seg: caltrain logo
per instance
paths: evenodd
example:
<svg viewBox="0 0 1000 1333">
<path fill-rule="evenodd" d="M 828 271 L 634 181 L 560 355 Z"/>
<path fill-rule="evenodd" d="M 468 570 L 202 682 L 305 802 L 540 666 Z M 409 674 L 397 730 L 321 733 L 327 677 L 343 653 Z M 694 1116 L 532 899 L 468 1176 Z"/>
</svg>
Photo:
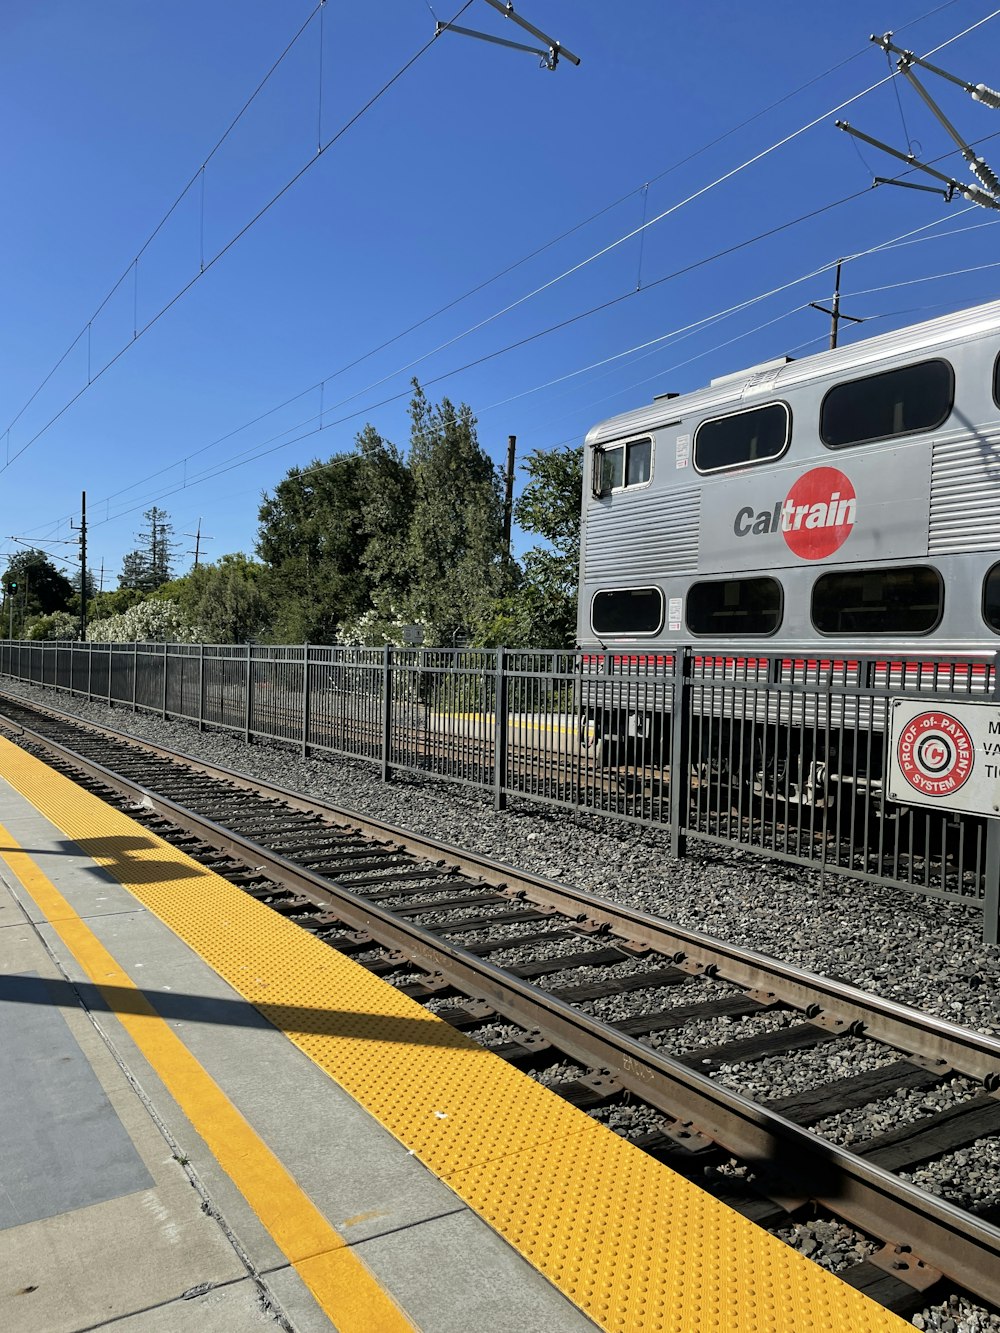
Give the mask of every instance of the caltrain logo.
<svg viewBox="0 0 1000 1333">
<path fill-rule="evenodd" d="M 974 745 L 965 727 L 951 715 L 935 712 L 927 712 L 914 717 L 906 726 L 897 744 L 897 760 L 903 776 L 910 786 L 925 796 L 939 797 L 950 796 L 961 788 L 972 774 L 974 762 Z"/>
<path fill-rule="evenodd" d="M 820 467 L 809 470 L 794 482 L 783 501 L 776 501 L 772 508 L 759 511 L 747 506 L 739 510 L 734 520 L 734 534 L 739 537 L 780 532 L 790 550 L 802 559 L 815 560 L 826 558 L 841 547 L 852 531 L 856 518 L 857 496 L 850 479 L 835 467 Z"/>
</svg>

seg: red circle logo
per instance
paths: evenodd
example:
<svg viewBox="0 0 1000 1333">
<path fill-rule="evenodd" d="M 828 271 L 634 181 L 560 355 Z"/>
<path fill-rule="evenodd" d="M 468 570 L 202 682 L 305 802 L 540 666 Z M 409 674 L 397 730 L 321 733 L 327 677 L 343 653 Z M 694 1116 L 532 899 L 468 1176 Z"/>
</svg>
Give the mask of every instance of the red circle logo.
<svg viewBox="0 0 1000 1333">
<path fill-rule="evenodd" d="M 835 467 L 819 467 L 811 470 L 799 478 L 788 492 L 781 511 L 781 529 L 786 543 L 793 554 L 807 560 L 822 559 L 834 553 L 846 541 L 854 526 L 857 504 L 856 493 L 850 479 Z"/>
<path fill-rule="evenodd" d="M 897 744 L 897 760 L 903 776 L 908 784 L 923 795 L 935 797 L 950 796 L 961 788 L 971 775 L 974 764 L 974 745 L 965 727 L 953 716 L 943 713 L 927 712 L 914 717 L 905 727 Z"/>
</svg>

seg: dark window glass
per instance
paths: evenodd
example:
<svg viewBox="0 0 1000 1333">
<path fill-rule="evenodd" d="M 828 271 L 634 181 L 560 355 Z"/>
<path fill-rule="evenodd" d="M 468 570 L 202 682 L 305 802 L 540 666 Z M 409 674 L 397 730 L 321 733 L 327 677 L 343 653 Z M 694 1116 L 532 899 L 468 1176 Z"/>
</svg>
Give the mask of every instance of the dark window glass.
<svg viewBox="0 0 1000 1333">
<path fill-rule="evenodd" d="M 790 429 L 790 415 L 786 405 L 778 403 L 761 407 L 702 422 L 695 433 L 694 450 L 695 467 L 703 473 L 759 462 L 779 456 L 787 447 Z"/>
<path fill-rule="evenodd" d="M 1000 634 L 1000 564 L 993 566 L 985 576 L 983 592 L 983 617 L 987 625 L 996 632 Z"/>
<path fill-rule="evenodd" d="M 724 637 L 735 635 L 765 635 L 774 632 L 781 622 L 781 588 L 776 580 L 769 578 L 748 578 L 694 583 L 688 592 L 686 616 L 688 629 L 694 634 Z"/>
<path fill-rule="evenodd" d="M 825 396 L 821 410 L 821 437 L 829 447 L 842 447 L 913 432 L 931 430 L 941 425 L 950 414 L 954 392 L 954 377 L 951 365 L 943 360 L 931 360 L 835 386 Z"/>
<path fill-rule="evenodd" d="M 601 636 L 607 635 L 653 633 L 661 627 L 663 615 L 663 595 L 657 587 L 601 591 L 594 596 L 592 607 L 592 625 L 594 633 Z"/>
<path fill-rule="evenodd" d="M 993 395 L 995 403 L 1000 407 L 1000 356 L 998 356 L 994 365 L 993 378 Z"/>
<path fill-rule="evenodd" d="M 649 481 L 651 476 L 652 442 L 649 438 L 628 444 L 626 448 L 626 475 L 625 482 L 626 486 L 640 485 Z"/>
<path fill-rule="evenodd" d="M 905 567 L 831 572 L 817 578 L 812 595 L 812 620 L 818 631 L 830 634 L 891 634 L 924 633 L 933 629 L 940 620 L 943 604 L 943 582 L 937 570 L 926 567 Z"/>
<path fill-rule="evenodd" d="M 646 438 L 624 444 L 601 449 L 597 455 L 599 471 L 595 472 L 598 495 L 606 496 L 613 490 L 647 483 L 651 477 L 652 451 L 652 439 Z"/>
</svg>

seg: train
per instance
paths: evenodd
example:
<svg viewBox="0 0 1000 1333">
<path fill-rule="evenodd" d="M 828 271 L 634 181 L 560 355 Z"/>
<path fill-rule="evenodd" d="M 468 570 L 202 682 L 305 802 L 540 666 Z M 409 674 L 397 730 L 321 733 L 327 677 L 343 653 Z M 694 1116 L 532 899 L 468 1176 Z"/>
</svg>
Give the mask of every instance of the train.
<svg viewBox="0 0 1000 1333">
<path fill-rule="evenodd" d="M 829 798 L 827 774 L 835 768 L 868 785 L 884 757 L 868 741 L 864 763 L 857 759 L 857 734 L 884 731 L 885 713 L 871 703 L 872 688 L 942 690 L 989 697 L 996 689 L 995 655 L 1000 645 L 1000 302 L 990 302 L 799 359 L 783 357 L 717 378 L 693 392 L 660 395 L 650 404 L 603 421 L 588 432 L 585 444 L 578 627 L 584 677 L 582 700 L 589 740 L 604 756 L 669 755 L 671 692 L 654 684 L 685 668 L 697 680 L 789 684 L 832 679 L 859 697 L 840 700 L 838 723 L 792 739 L 791 695 L 748 723 L 730 699 L 724 746 L 760 785 L 777 780 L 762 773 L 762 745 L 797 775 L 785 788 L 801 801 Z"/>
</svg>

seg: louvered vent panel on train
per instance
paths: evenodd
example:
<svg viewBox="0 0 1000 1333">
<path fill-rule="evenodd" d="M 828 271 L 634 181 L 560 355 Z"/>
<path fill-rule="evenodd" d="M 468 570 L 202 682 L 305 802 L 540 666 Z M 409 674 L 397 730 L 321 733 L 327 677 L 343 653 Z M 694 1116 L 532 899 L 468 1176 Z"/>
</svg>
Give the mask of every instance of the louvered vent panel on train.
<svg viewBox="0 0 1000 1333">
<path fill-rule="evenodd" d="M 936 442 L 933 449 L 928 546 L 930 555 L 1000 548 L 1000 440 L 980 438 L 970 441 Z"/>
<path fill-rule="evenodd" d="M 616 495 L 609 506 L 593 509 L 588 517 L 585 564 L 585 579 L 607 581 L 610 572 L 619 572 L 630 584 L 639 579 L 653 579 L 669 573 L 693 573 L 697 568 L 700 503 L 700 491 L 695 488 L 653 495 L 649 491 Z"/>
</svg>

